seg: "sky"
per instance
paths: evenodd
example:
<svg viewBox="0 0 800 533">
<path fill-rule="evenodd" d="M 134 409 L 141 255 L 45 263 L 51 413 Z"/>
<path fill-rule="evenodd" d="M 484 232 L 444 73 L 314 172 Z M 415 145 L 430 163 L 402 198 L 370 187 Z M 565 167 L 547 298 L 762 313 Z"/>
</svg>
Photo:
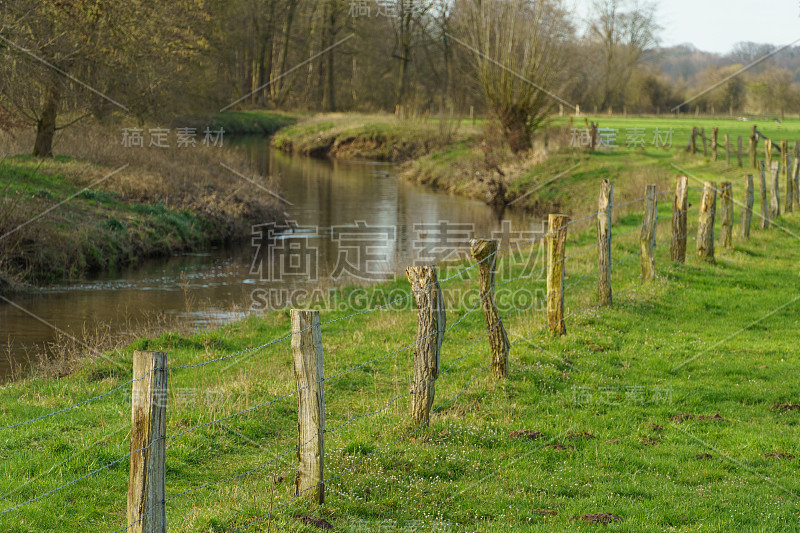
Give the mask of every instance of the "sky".
<svg viewBox="0 0 800 533">
<path fill-rule="evenodd" d="M 700 50 L 724 54 L 730 51 L 735 43 L 742 41 L 750 41 L 781 46 L 800 39 L 800 0 L 656 0 L 658 22 L 663 28 L 661 35 L 663 47 L 690 43 Z M 585 19 L 590 13 L 592 0 L 571 0 L 579 16 Z"/>
</svg>

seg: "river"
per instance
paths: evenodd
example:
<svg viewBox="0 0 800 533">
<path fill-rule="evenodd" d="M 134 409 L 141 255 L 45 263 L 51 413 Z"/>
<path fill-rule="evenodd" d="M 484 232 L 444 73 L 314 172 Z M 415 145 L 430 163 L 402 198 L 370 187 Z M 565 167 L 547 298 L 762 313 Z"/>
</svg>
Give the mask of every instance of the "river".
<svg viewBox="0 0 800 533">
<path fill-rule="evenodd" d="M 489 237 L 498 232 L 541 230 L 539 221 L 516 213 L 506 213 L 501 221 L 497 213 L 483 203 L 452 196 L 415 185 L 396 176 L 396 168 L 390 164 L 316 159 L 285 154 L 270 148 L 267 137 L 226 139 L 227 147 L 248 157 L 261 175 L 279 176 L 281 201 L 290 223 L 288 227 L 256 227 L 251 241 L 235 246 L 218 248 L 149 261 L 124 271 L 60 283 L 32 293 L 13 295 L 14 304 L 0 303 L 0 336 L 4 344 L 0 359 L 0 381 L 10 378 L 12 366 L 23 370 L 39 357 L 57 355 L 59 344 L 84 342 L 91 347 L 99 337 L 124 339 L 138 332 L 145 323 L 163 322 L 178 323 L 199 329 L 214 326 L 281 303 L 288 292 L 306 294 L 315 287 L 357 282 L 368 283 L 391 276 L 413 261 L 462 253 L 465 238 Z"/>
</svg>

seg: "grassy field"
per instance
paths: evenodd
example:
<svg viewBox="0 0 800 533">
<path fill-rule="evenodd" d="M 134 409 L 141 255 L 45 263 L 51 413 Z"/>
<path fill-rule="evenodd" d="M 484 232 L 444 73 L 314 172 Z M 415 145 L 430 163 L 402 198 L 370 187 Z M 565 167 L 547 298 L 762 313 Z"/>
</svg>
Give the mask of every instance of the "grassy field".
<svg viewBox="0 0 800 533">
<path fill-rule="evenodd" d="M 516 157 L 496 142 L 501 133 L 493 130 L 485 120 L 478 120 L 474 126 L 466 120 L 459 123 L 431 119 L 427 122 L 400 120 L 390 115 L 326 115 L 322 114 L 283 129 L 275 137 L 274 144 L 279 148 L 306 154 L 347 158 L 368 158 L 402 162 L 401 173 L 409 180 L 447 192 L 481 200 L 486 200 L 487 185 L 496 172 L 489 162 L 494 161 L 503 172 L 507 188 L 506 201 L 518 208 L 541 214 L 557 211 L 577 214 L 591 208 L 596 201 L 595 183 L 600 179 L 613 176 L 623 194 L 636 197 L 648 182 L 672 188 L 674 174 L 690 172 L 700 178 L 738 182 L 748 170 L 750 129 L 755 123 L 762 134 L 776 141 L 789 140 L 792 153 L 794 140 L 800 140 L 800 120 L 755 122 L 710 118 L 627 118 L 612 116 L 585 117 L 601 126 L 617 130 L 615 149 L 592 151 L 572 146 L 568 117 L 555 119 L 550 126 L 548 155 L 543 154 L 544 129 L 534 133 L 534 149 Z M 699 154 L 686 154 L 692 127 L 704 128 L 708 139 L 708 156 L 703 156 L 700 136 L 697 142 Z M 711 160 L 711 132 L 713 127 L 719 127 L 719 160 Z M 743 170 L 737 166 L 736 142 L 738 135 L 743 137 Z M 731 137 L 731 167 L 725 160 L 724 137 L 726 133 Z M 628 145 L 629 136 L 638 130 L 644 143 L 643 147 Z M 758 146 L 758 160 L 764 160 L 763 143 L 760 139 Z M 573 126 L 582 129 L 584 124 L 582 116 Z M 657 130 L 660 139 L 657 147 L 653 143 Z M 443 128 L 451 132 L 449 136 L 439 134 Z"/>
<path fill-rule="evenodd" d="M 542 294 L 544 279 L 531 274 L 505 254 L 498 268 L 498 295 L 512 345 L 508 380 L 491 377 L 483 314 L 468 303 L 450 308 L 431 425 L 417 430 L 407 422 L 411 350 L 416 328 L 415 310 L 386 309 L 324 324 L 327 500 L 322 508 L 292 498 L 297 409 L 290 360 L 288 311 L 274 312 L 190 336 L 171 334 L 137 341 L 127 349 L 95 359 L 76 374 L 59 380 L 28 379 L 0 387 L 0 529 L 10 532 L 71 531 L 115 531 L 125 526 L 127 459 L 52 494 L 46 493 L 108 464 L 128 453 L 130 368 L 132 349 L 166 350 L 171 366 L 210 364 L 170 371 L 167 458 L 167 513 L 170 531 L 315 531 L 293 515 L 321 517 L 343 531 L 412 531 L 411 526 L 455 532 L 567 531 L 598 529 L 577 516 L 608 512 L 619 518 L 602 530 L 635 532 L 796 531 L 800 522 L 798 459 L 800 455 L 800 389 L 796 384 L 797 282 L 799 214 L 784 216 L 768 231 L 755 230 L 749 242 L 735 237 L 733 250 L 718 250 L 716 265 L 693 260 L 699 191 L 690 190 L 688 263 L 669 264 L 671 199 L 660 196 L 656 281 L 640 286 L 637 227 L 642 220 L 635 203 L 614 222 L 614 306 L 596 309 L 594 230 L 592 219 L 570 225 L 566 264 L 567 337 L 553 338 L 542 332 L 545 320 L 540 306 L 517 310 L 507 295 Z M 442 284 L 449 295 L 477 286 L 475 268 Z M 119 388 L 116 392 L 73 410 L 17 427 L 7 427 Z M 391 289 L 408 290 L 401 279 L 372 289 L 370 301 L 380 304 Z M 278 343 L 221 361 L 209 361 L 282 338 Z M 324 311 L 323 323 L 347 316 L 348 310 Z M 439 277 L 445 279 L 465 265 L 451 265 Z M 9 512 L 3 511 L 37 497 L 43 498 Z"/>
</svg>

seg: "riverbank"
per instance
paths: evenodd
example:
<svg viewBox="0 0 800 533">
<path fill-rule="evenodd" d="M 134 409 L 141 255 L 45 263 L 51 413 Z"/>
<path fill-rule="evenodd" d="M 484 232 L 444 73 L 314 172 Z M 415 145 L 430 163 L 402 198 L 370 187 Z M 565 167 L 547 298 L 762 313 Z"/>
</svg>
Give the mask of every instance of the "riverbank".
<svg viewBox="0 0 800 533">
<path fill-rule="evenodd" d="M 172 135 L 168 136 L 165 147 L 143 146 L 125 146 L 124 137 L 114 128 L 83 125 L 66 131 L 57 138 L 56 150 L 60 155 L 54 158 L 41 160 L 28 156 L 5 156 L 0 163 L 0 188 L 3 192 L 3 202 L 0 208 L 0 227 L 4 242 L 0 259 L 0 275 L 6 288 L 22 287 L 81 277 L 91 273 L 112 271 L 135 264 L 141 260 L 248 238 L 251 225 L 284 219 L 280 201 L 263 191 L 276 188 L 270 177 L 250 177 L 249 162 L 222 148 L 223 136 L 218 145 L 204 144 L 202 134 L 194 146 L 178 146 Z M 22 152 L 27 143 L 26 132 L 22 132 L 3 150 L 10 154 Z"/>
<path fill-rule="evenodd" d="M 56 381 L 33 377 L 0 387 L 0 455 L 5 459 L 0 478 L 0 512 L 19 504 L 25 505 L 0 517 L 0 524 L 17 532 L 61 531 L 66 523 L 76 532 L 112 531 L 124 527 L 128 471 L 131 361 L 133 349 L 167 351 L 171 370 L 168 395 L 167 508 L 170 526 L 176 532 L 237 529 L 315 531 L 292 516 L 312 514 L 343 530 L 412 524 L 432 528 L 435 522 L 457 531 L 574 531 L 576 521 L 613 520 L 609 527 L 653 533 L 672 528 L 754 532 L 768 523 L 771 531 L 793 531 L 800 509 L 793 495 L 800 447 L 800 398 L 792 381 L 794 341 L 800 329 L 786 284 L 800 259 L 800 214 L 781 217 L 781 229 L 753 230 L 751 241 L 736 238 L 733 250 L 718 249 L 715 266 L 692 258 L 693 238 L 686 265 L 669 264 L 670 223 L 659 223 L 655 281 L 639 287 L 638 231 L 641 213 L 631 213 L 614 224 L 614 306 L 588 309 L 597 301 L 593 220 L 577 223 L 568 229 L 565 294 L 567 337 L 536 335 L 547 324 L 541 308 L 508 296 L 543 289 L 545 280 L 529 274 L 531 256 L 512 263 L 504 254 L 498 266 L 498 299 L 512 345 L 508 379 L 498 380 L 485 370 L 489 360 L 484 317 L 471 301 L 455 300 L 448 313 L 431 425 L 418 430 L 409 425 L 407 394 L 417 313 L 411 305 L 351 316 L 356 308 L 322 309 L 326 416 L 325 452 L 326 502 L 320 507 L 293 500 L 297 404 L 290 360 L 288 311 L 270 312 L 218 329 L 187 335 L 168 333 L 95 358 L 75 374 Z M 442 283 L 449 296 L 476 287 L 477 269 Z M 409 291 L 406 280 L 371 288 L 367 300 L 381 306 L 393 291 Z M 109 393 L 73 410 L 10 429 L 4 428 Z M 697 207 L 689 213 L 689 235 L 696 234 Z M 660 202 L 660 219 L 671 216 L 670 201 Z M 87 478 L 46 496 L 49 491 L 88 474 Z M 699 205 L 698 192 L 690 189 L 690 204 Z M 456 264 L 441 274 L 443 280 L 459 270 Z M 675 501 L 694 502 L 676 509 Z"/>
<path fill-rule="evenodd" d="M 501 133 L 483 120 L 476 125 L 446 121 L 454 135 L 439 135 L 439 119 L 424 121 L 399 120 L 391 115 L 332 114 L 316 116 L 281 130 L 273 139 L 277 148 L 318 157 L 333 157 L 349 159 L 370 158 L 398 162 L 404 178 L 445 192 L 495 204 L 504 204 L 539 215 L 551 212 L 579 213 L 596 204 L 595 184 L 602 178 L 613 178 L 621 191 L 641 191 L 648 182 L 671 189 L 673 175 L 682 172 L 675 167 L 715 179 L 736 170 L 736 138 L 742 135 L 745 151 L 752 124 L 730 119 L 589 117 L 588 120 L 615 131 L 615 147 L 611 150 L 597 150 L 575 147 L 568 118 L 554 119 L 549 128 L 536 131 L 531 151 L 514 156 L 501 142 Z M 800 120 L 789 120 L 781 123 L 768 123 L 757 125 L 763 134 L 774 139 L 800 138 Z M 708 155 L 688 155 L 685 150 L 693 126 L 706 131 Z M 711 159 L 711 130 L 719 127 L 719 159 Z M 724 139 L 727 132 L 735 166 L 727 166 Z M 633 197 L 620 196 L 616 199 L 621 202 Z M 582 130 L 584 122 L 576 123 Z"/>
</svg>

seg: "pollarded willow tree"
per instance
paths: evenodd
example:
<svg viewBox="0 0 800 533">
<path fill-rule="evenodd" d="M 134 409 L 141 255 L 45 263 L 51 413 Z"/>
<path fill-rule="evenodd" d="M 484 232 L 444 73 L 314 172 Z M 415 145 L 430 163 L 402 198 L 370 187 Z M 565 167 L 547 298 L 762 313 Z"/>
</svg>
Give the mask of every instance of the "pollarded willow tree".
<svg viewBox="0 0 800 533">
<path fill-rule="evenodd" d="M 484 92 L 489 106 L 499 120 L 512 152 L 519 152 L 530 148 L 532 133 L 540 126 L 559 99 L 556 93 L 564 75 L 565 60 L 575 36 L 575 29 L 561 0 L 463 0 L 461 7 L 464 42 L 471 50 L 478 81 Z"/>
</svg>

